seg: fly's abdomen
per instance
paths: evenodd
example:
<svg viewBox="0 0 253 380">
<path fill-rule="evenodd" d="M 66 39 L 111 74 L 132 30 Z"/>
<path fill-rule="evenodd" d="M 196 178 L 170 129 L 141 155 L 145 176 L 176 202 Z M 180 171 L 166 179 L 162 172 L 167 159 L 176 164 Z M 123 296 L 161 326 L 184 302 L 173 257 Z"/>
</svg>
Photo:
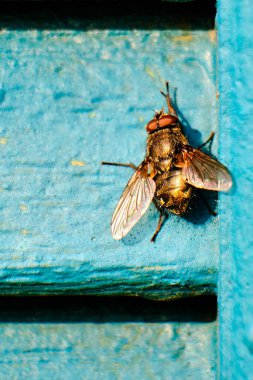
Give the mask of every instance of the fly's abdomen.
<svg viewBox="0 0 253 380">
<path fill-rule="evenodd" d="M 155 179 L 156 185 L 156 191 L 155 196 L 157 200 L 160 207 L 165 208 L 169 211 L 175 214 L 180 215 L 184 214 L 188 207 L 192 192 L 192 187 L 188 184 L 185 181 L 182 177 L 182 172 L 179 168 L 178 170 L 172 170 L 169 172 L 158 175 Z"/>
</svg>

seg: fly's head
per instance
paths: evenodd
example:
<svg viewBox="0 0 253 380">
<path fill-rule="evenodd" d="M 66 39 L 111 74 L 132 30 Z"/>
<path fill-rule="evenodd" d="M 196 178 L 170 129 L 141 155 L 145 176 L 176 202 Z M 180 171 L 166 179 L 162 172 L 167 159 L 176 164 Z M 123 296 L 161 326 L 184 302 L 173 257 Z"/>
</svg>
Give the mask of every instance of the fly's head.
<svg viewBox="0 0 253 380">
<path fill-rule="evenodd" d="M 166 82 L 166 93 L 162 92 L 161 90 L 161 94 L 165 97 L 168 109 L 168 113 L 165 113 L 163 107 L 160 111 L 156 111 L 153 119 L 146 125 L 146 129 L 149 134 L 153 132 L 162 128 L 166 128 L 181 127 L 176 111 L 172 103 L 169 93 L 169 82 Z"/>
<path fill-rule="evenodd" d="M 179 121 L 177 117 L 173 115 L 164 113 L 164 109 L 163 108 L 159 111 L 156 111 L 154 117 L 146 126 L 146 131 L 149 133 L 151 133 L 159 129 L 172 126 L 173 126 L 174 128 L 175 124 L 179 124 Z"/>
</svg>

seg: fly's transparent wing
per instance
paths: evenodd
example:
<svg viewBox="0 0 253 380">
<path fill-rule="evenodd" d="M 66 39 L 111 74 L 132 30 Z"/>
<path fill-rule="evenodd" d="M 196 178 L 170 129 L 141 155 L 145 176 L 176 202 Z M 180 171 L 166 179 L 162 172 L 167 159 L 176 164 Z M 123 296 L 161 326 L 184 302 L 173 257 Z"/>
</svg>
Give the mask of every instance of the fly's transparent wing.
<svg viewBox="0 0 253 380">
<path fill-rule="evenodd" d="M 199 188 L 216 191 L 227 191 L 231 188 L 232 184 L 232 179 L 230 174 L 227 168 L 218 161 L 205 154 L 199 150 L 190 147 L 189 150 L 185 149 L 183 151 L 183 155 L 184 165 L 182 168 L 182 174 L 186 181 L 188 183 L 197 188 Z"/>
<path fill-rule="evenodd" d="M 139 220 L 146 211 L 151 203 L 154 196 L 156 187 L 153 179 L 143 174 L 143 169 L 144 167 L 142 163 L 137 170 L 133 175 L 127 185 L 121 197 L 112 217 L 111 227 L 112 235 L 114 239 L 119 240 L 125 236 L 133 227 Z"/>
</svg>

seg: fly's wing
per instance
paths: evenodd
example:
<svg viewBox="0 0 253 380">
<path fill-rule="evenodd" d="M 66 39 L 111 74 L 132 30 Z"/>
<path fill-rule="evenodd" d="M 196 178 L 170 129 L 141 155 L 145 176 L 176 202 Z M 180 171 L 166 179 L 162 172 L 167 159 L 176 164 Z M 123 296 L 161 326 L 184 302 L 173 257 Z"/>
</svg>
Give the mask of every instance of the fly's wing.
<svg viewBox="0 0 253 380">
<path fill-rule="evenodd" d="M 232 184 L 232 179 L 230 174 L 227 168 L 218 161 L 205 154 L 199 150 L 190 147 L 184 149 L 182 153 L 183 157 L 184 164 L 182 167 L 182 174 L 186 182 L 197 188 L 199 188 L 216 191 L 227 191 L 231 188 Z"/>
<path fill-rule="evenodd" d="M 146 165 L 141 164 L 131 178 L 126 187 L 121 197 L 112 217 L 111 227 L 112 235 L 115 240 L 119 240 L 125 236 L 133 227 L 139 220 L 146 211 L 151 203 L 154 196 L 156 187 L 153 179 L 149 177 L 147 173 L 149 169 L 145 170 Z"/>
</svg>

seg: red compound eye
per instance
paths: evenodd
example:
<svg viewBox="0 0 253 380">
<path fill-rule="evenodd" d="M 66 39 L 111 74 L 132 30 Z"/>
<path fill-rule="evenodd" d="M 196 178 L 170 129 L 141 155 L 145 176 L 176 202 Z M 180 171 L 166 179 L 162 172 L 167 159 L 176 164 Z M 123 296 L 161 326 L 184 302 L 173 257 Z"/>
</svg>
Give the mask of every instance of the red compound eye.
<svg viewBox="0 0 253 380">
<path fill-rule="evenodd" d="M 147 124 L 146 129 L 149 133 L 157 129 L 165 127 L 178 122 L 178 118 L 172 115 L 164 115 L 157 120 L 156 118 L 153 119 Z"/>
</svg>

